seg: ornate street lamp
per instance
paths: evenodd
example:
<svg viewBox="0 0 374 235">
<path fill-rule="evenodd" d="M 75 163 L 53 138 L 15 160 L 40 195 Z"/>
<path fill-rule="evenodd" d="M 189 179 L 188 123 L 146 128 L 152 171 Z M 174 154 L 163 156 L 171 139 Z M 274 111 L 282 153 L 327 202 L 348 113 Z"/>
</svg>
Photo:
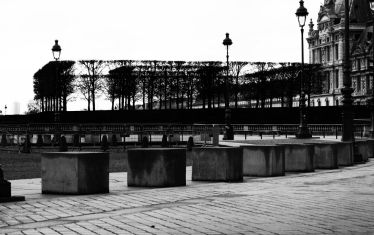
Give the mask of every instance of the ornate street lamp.
<svg viewBox="0 0 374 235">
<path fill-rule="evenodd" d="M 55 44 L 52 48 L 53 59 L 54 58 L 57 62 L 59 60 L 61 53 L 61 48 L 59 44 L 58 45 L 58 40 L 55 40 Z"/>
<path fill-rule="evenodd" d="M 233 140 L 234 138 L 233 128 L 231 124 L 231 111 L 229 105 L 229 94 L 228 89 L 229 69 L 229 46 L 232 45 L 232 41 L 229 37 L 229 33 L 226 33 L 226 37 L 223 41 L 223 45 L 226 46 L 227 52 L 226 58 L 227 58 L 226 74 L 225 81 L 225 128 L 223 140 Z"/>
<path fill-rule="evenodd" d="M 53 45 L 52 50 L 53 58 L 55 59 L 56 63 L 56 87 L 55 92 L 56 90 L 55 105 L 55 118 L 54 116 L 55 122 L 59 122 L 60 121 L 59 110 L 59 88 L 58 65 L 58 61 L 60 58 L 61 52 L 61 48 L 59 44 L 58 45 L 58 40 L 55 40 L 55 45 Z"/>
<path fill-rule="evenodd" d="M 344 42 L 345 46 L 344 51 L 344 67 L 343 71 L 344 75 L 343 80 L 343 87 L 341 90 L 343 97 L 342 101 L 343 105 L 342 110 L 342 126 L 343 130 L 342 137 L 342 141 L 354 141 L 353 128 L 353 118 L 352 105 L 353 101 L 352 96 L 353 90 L 351 87 L 352 84 L 350 76 L 350 71 L 351 67 L 350 62 L 350 50 L 349 33 L 350 29 L 349 10 L 350 12 L 349 4 L 349 0 L 345 0 L 345 19 Z"/>
<path fill-rule="evenodd" d="M 372 81 L 372 89 L 371 87 L 372 96 L 370 100 L 371 121 L 370 138 L 374 138 L 374 74 L 373 72 Z M 374 29 L 374 13 L 373 15 L 374 7 L 374 0 L 369 0 L 371 10 L 372 10 L 371 14 L 372 18 L 372 23 L 373 31 Z M 371 38 L 372 42 L 372 45 L 374 45 L 374 30 Z M 374 48 L 372 48 L 373 54 L 372 62 L 374 63 Z M 374 65 L 373 63 L 373 67 L 374 69 Z M 369 60 L 370 62 L 370 59 Z"/>
<path fill-rule="evenodd" d="M 301 29 L 301 45 L 302 59 L 300 77 L 300 96 L 299 100 L 300 116 L 300 122 L 298 130 L 296 134 L 296 138 L 304 139 L 307 138 L 311 138 L 312 136 L 308 128 L 307 122 L 306 119 L 306 106 L 305 102 L 306 102 L 304 87 L 303 83 L 304 63 L 304 27 L 306 22 L 306 18 L 308 14 L 307 10 L 304 6 L 304 1 L 302 0 L 300 2 L 300 6 L 297 10 L 296 15 L 298 19 L 299 25 Z"/>
</svg>

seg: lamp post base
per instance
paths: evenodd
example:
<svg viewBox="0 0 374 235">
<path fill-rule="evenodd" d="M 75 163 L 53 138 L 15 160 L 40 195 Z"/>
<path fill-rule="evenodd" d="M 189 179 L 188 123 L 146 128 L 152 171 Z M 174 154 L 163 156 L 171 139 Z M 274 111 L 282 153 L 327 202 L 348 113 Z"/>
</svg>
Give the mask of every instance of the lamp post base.
<svg viewBox="0 0 374 235">
<path fill-rule="evenodd" d="M 309 130 L 308 127 L 299 127 L 299 128 L 296 134 L 296 138 L 299 139 L 305 139 L 312 138 L 312 135 Z"/>
<path fill-rule="evenodd" d="M 225 128 L 224 133 L 223 140 L 234 140 L 234 132 L 233 128 L 231 124 L 231 109 L 227 107 L 229 106 L 227 105 L 226 104 L 227 108 L 225 110 Z"/>
</svg>

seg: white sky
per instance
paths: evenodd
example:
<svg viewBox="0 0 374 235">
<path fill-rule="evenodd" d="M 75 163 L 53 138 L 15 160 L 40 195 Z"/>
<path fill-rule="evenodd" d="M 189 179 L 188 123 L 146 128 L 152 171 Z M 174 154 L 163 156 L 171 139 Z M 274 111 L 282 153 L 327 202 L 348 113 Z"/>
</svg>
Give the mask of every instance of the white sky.
<svg viewBox="0 0 374 235">
<path fill-rule="evenodd" d="M 230 60 L 255 61 L 301 61 L 300 31 L 295 14 L 300 0 L 153 0 L 0 0 L 0 77 L 1 81 L 0 92 L 0 110 L 4 110 L 4 106 L 8 105 L 7 114 L 13 113 L 14 102 L 21 102 L 21 113 L 25 111 L 28 102 L 33 99 L 33 76 L 36 71 L 53 58 L 51 51 L 55 39 L 58 39 L 62 49 L 61 59 L 66 60 L 93 59 L 135 59 L 144 60 L 149 59 L 172 60 L 225 60 L 226 51 L 222 43 L 227 31 L 234 44 L 230 48 Z M 312 17 L 315 23 L 321 1 L 305 0 L 305 6 L 309 12 L 307 25 Z M 69 103 L 68 110 L 80 110 L 86 107 L 86 103 L 78 98 L 75 104 Z M 109 109 L 111 105 L 103 104 L 97 108 Z M 306 50 L 305 61 L 308 61 L 307 43 L 305 43 Z M 307 35 L 308 26 L 304 29 Z"/>
</svg>

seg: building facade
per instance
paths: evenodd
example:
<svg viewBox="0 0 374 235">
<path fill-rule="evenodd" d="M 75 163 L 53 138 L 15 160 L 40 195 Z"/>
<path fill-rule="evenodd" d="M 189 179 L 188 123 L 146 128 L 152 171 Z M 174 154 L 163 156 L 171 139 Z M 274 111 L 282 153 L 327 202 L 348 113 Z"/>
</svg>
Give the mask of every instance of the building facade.
<svg viewBox="0 0 374 235">
<path fill-rule="evenodd" d="M 309 26 L 307 41 L 309 45 L 309 63 L 319 64 L 323 65 L 318 73 L 322 80 L 322 94 L 315 95 L 311 96 L 311 105 L 322 106 L 341 105 L 342 96 L 341 91 L 343 84 L 344 41 L 344 28 L 345 7 L 344 0 L 325 0 L 323 5 L 321 5 L 316 24 L 316 26 L 311 19 Z M 372 73 L 370 70 L 371 61 L 373 57 L 372 36 L 372 13 L 368 0 L 350 0 L 350 47 L 352 71 L 351 74 L 354 104 L 366 104 L 368 96 L 370 96 L 373 83 Z"/>
</svg>

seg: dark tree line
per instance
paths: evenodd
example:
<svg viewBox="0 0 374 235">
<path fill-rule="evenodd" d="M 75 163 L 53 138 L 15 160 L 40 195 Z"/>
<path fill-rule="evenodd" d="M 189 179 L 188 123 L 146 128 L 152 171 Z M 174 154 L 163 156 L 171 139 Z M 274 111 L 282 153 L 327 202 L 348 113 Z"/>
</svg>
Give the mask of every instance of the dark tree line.
<svg viewBox="0 0 374 235">
<path fill-rule="evenodd" d="M 245 95 L 241 99 L 254 101 L 256 108 L 265 108 L 266 104 L 269 107 L 273 107 L 273 102 L 277 101 L 281 107 L 292 107 L 294 100 L 300 93 L 301 86 L 300 81 L 301 69 L 301 65 L 297 63 L 281 63 L 277 66 L 273 63 L 268 63 L 258 62 L 254 64 L 257 69 L 254 72 L 245 74 L 245 78 L 241 87 L 243 89 L 240 93 Z M 303 86 L 308 99 L 308 104 L 310 104 L 310 96 L 313 94 L 322 94 L 322 81 L 324 78 L 318 75 L 319 65 L 313 64 L 304 65 L 304 82 Z"/>
<path fill-rule="evenodd" d="M 47 64 L 37 71 L 34 75 L 34 99 L 40 101 L 40 109 L 42 112 L 47 111 L 67 111 L 67 102 L 68 98 L 74 91 L 74 79 L 75 81 L 74 69 L 73 67 L 75 63 L 74 61 L 52 61 Z"/>
<path fill-rule="evenodd" d="M 210 61 L 163 61 L 151 60 L 143 61 L 121 60 L 112 61 L 94 60 L 83 60 L 76 63 L 71 61 L 51 62 L 46 65 L 34 75 L 34 85 L 35 99 L 40 101 L 42 111 L 66 110 L 67 104 L 67 97 L 78 91 L 87 102 L 87 111 L 96 110 L 96 99 L 103 94 L 111 103 L 111 109 L 127 110 L 134 109 L 191 109 L 196 108 L 211 109 L 223 107 L 226 99 L 225 92 L 226 64 L 222 62 Z M 229 67 L 228 87 L 230 104 L 236 108 L 244 106 L 238 102 L 246 101 L 246 106 L 259 108 L 272 107 L 275 101 L 283 107 L 291 107 L 295 98 L 300 92 L 300 64 L 294 63 L 244 62 L 232 61 Z M 323 78 L 317 75 L 319 65 L 305 65 L 304 76 L 304 85 L 308 97 L 312 94 L 322 93 Z"/>
</svg>

